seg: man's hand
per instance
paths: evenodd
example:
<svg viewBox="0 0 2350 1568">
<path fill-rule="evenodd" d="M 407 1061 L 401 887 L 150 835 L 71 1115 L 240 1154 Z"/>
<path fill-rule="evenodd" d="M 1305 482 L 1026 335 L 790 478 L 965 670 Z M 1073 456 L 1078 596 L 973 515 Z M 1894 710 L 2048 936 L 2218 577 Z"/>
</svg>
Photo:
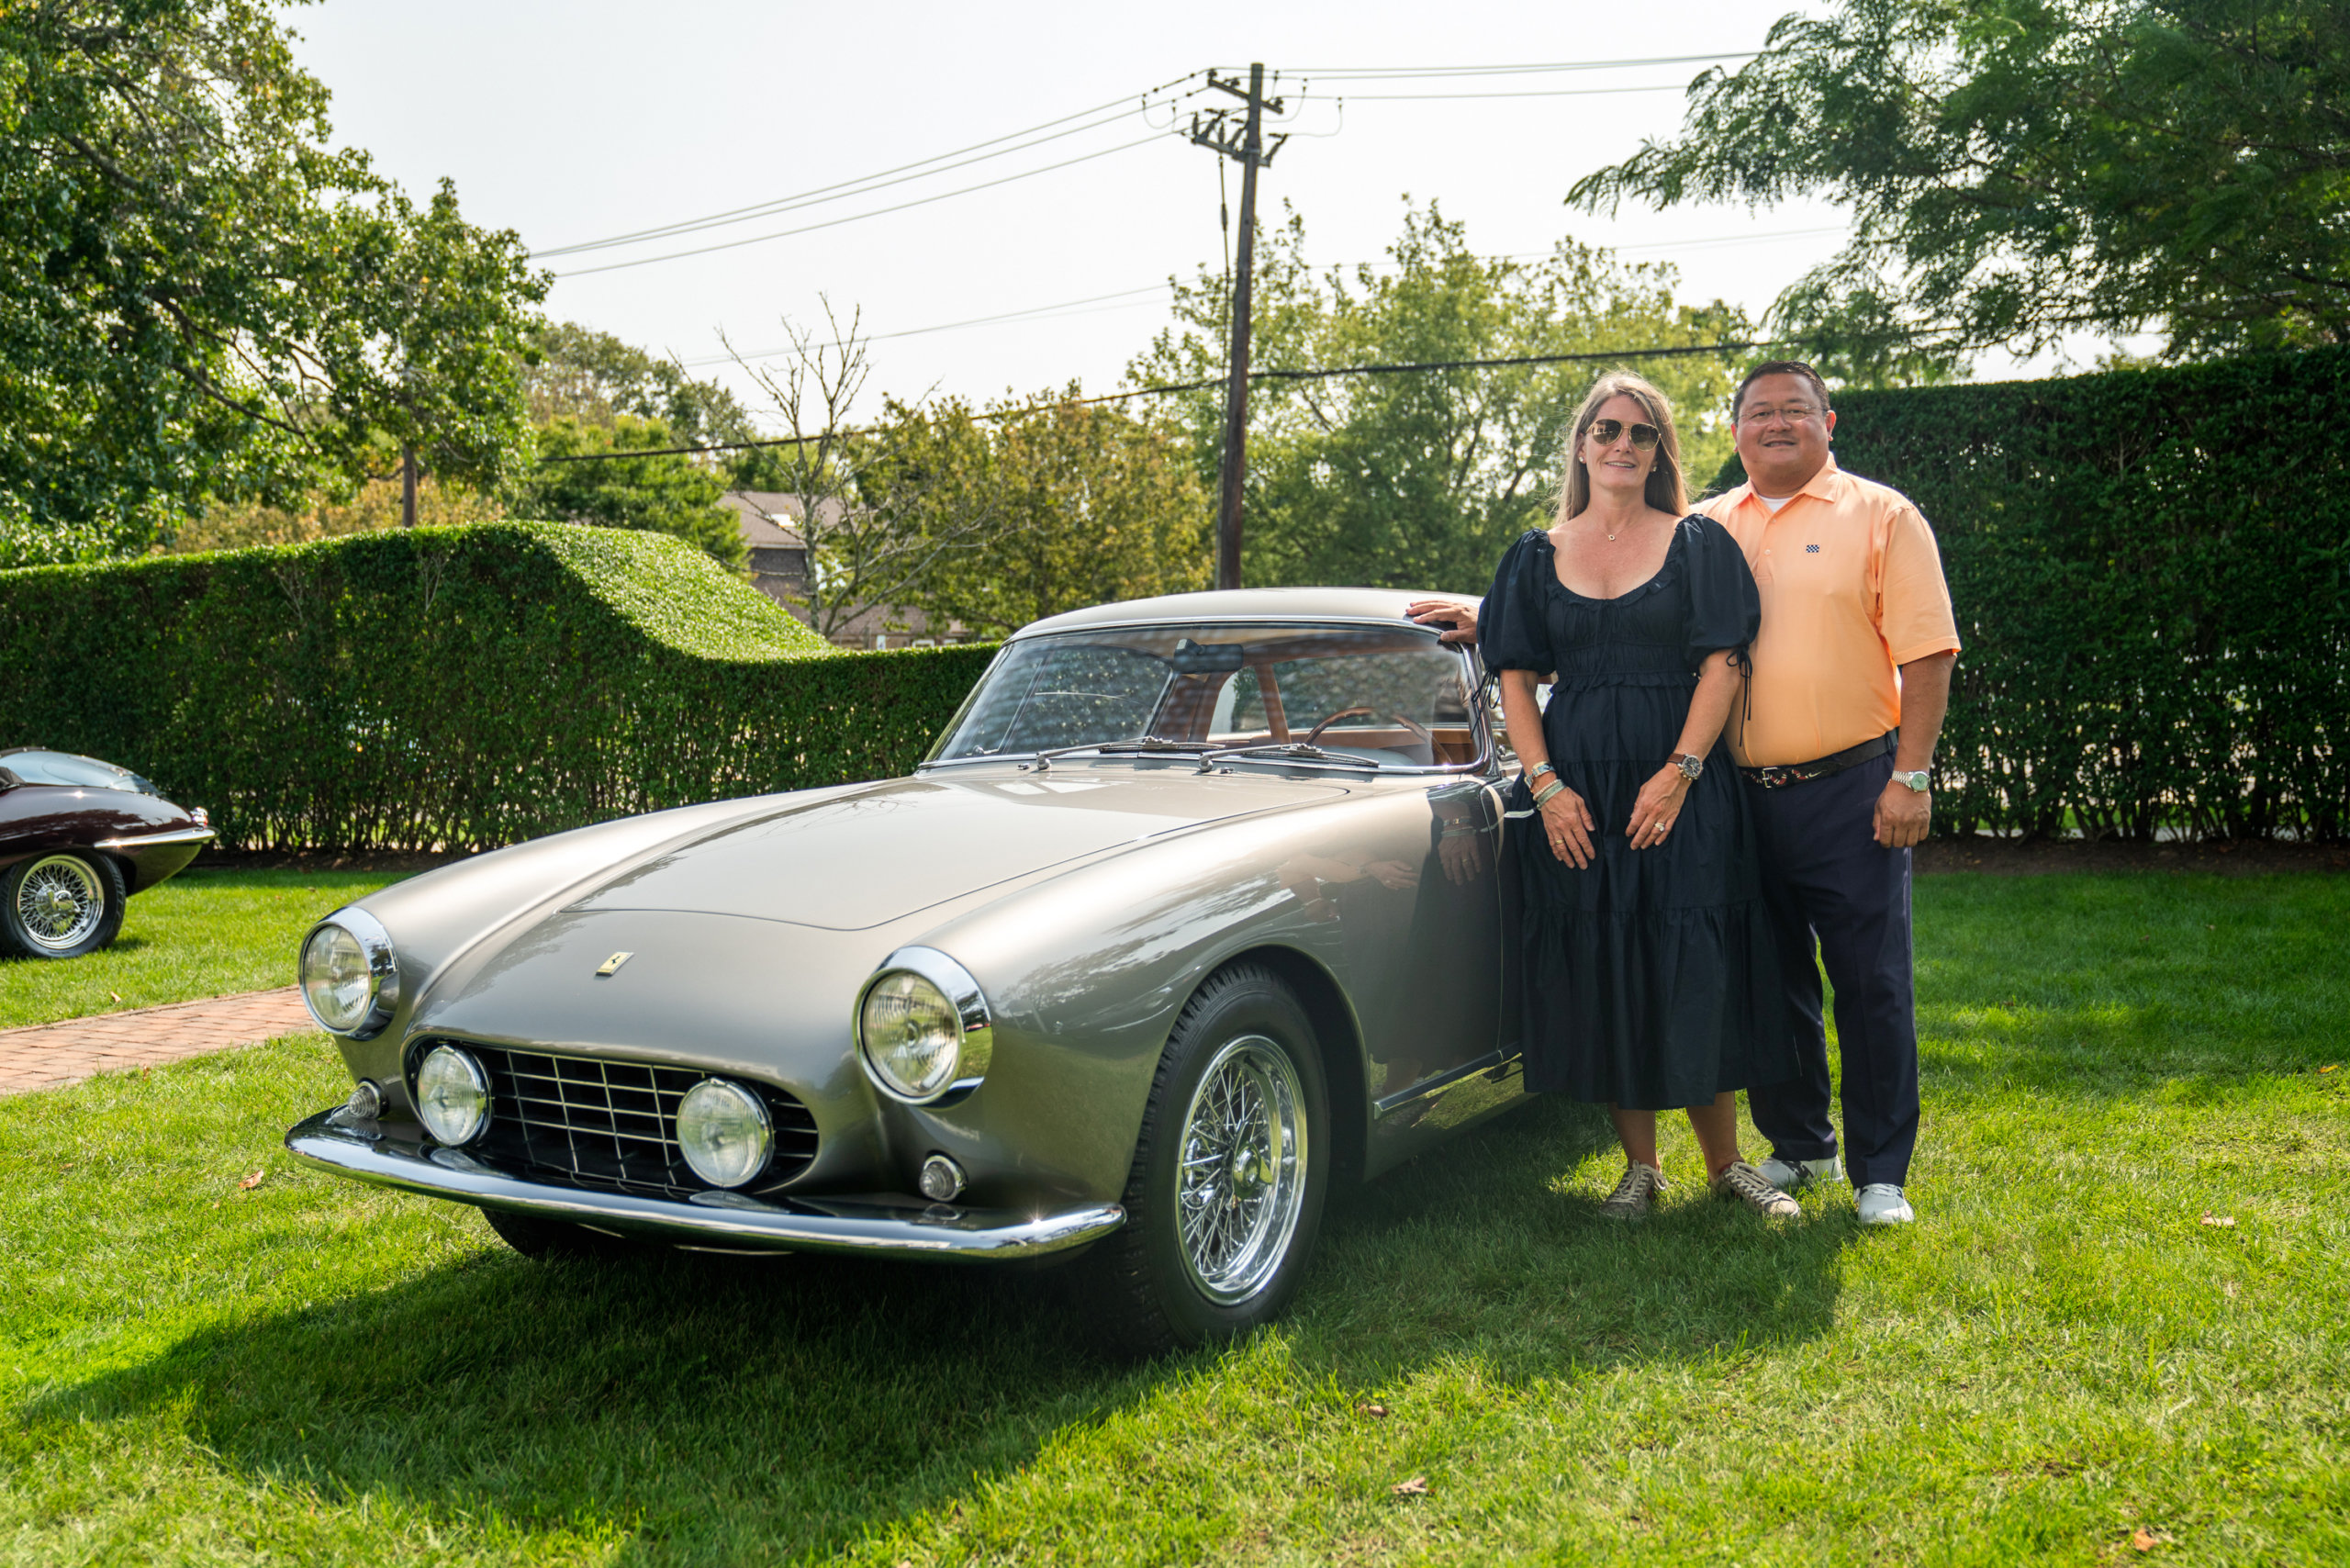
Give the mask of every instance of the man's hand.
<svg viewBox="0 0 2350 1568">
<path fill-rule="evenodd" d="M 1912 848 L 1927 838 L 1930 824 L 1930 792 L 1916 790 L 1898 781 L 1888 781 L 1876 802 L 1874 814 L 1874 838 L 1878 845 L 1889 848 Z"/>
<path fill-rule="evenodd" d="M 1450 644 L 1474 644 L 1477 638 L 1478 606 L 1449 599 L 1425 599 L 1414 601 L 1406 607 L 1406 614 L 1417 623 L 1426 626 L 1449 627 L 1440 633 L 1440 642 Z"/>
<path fill-rule="evenodd" d="M 1455 833 L 1449 830 L 1441 835 L 1438 847 L 1440 862 L 1449 881 L 1455 885 L 1467 885 L 1483 875 L 1485 868 L 1485 857 L 1483 835 L 1472 832 Z"/>
</svg>

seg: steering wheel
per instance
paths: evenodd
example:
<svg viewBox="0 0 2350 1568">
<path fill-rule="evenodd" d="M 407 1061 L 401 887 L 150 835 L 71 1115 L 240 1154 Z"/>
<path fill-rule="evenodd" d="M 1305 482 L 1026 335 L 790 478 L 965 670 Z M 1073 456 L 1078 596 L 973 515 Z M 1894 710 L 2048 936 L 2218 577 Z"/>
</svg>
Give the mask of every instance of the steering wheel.
<svg viewBox="0 0 2350 1568">
<path fill-rule="evenodd" d="M 1329 726 L 1341 719 L 1361 715 L 1390 719 L 1412 732 L 1420 742 L 1429 745 L 1433 755 L 1433 736 L 1430 729 L 1400 713 L 1363 705 L 1343 708 L 1330 714 L 1313 727 L 1300 744 L 1314 745 Z"/>
</svg>

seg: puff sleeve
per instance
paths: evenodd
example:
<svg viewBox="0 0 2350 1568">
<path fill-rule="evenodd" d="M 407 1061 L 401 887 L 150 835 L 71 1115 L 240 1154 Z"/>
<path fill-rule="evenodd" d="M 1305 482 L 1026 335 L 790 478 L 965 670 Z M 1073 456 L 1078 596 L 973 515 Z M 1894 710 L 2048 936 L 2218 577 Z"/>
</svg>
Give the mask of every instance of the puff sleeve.
<svg viewBox="0 0 2350 1568">
<path fill-rule="evenodd" d="M 1761 610 L 1759 589 L 1740 547 L 1721 523 L 1699 513 L 1683 521 L 1684 554 L 1684 647 L 1690 669 L 1698 669 L 1713 652 L 1731 650 L 1733 668 L 1746 669 L 1750 647 L 1760 628 Z"/>
<path fill-rule="evenodd" d="M 1479 643 L 1481 657 L 1488 672 L 1522 668 L 1546 674 L 1557 666 L 1550 644 L 1539 572 L 1549 570 L 1544 534 L 1528 530 L 1505 553 L 1479 612 Z"/>
</svg>

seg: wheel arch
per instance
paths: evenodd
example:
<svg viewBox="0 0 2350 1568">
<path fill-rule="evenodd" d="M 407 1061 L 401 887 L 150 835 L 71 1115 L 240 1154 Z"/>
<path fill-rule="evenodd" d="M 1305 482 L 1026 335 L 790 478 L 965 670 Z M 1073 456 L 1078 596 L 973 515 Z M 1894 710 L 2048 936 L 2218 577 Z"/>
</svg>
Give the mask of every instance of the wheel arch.
<svg viewBox="0 0 2350 1568">
<path fill-rule="evenodd" d="M 1269 969 L 1293 991 L 1314 1027 L 1328 1094 L 1333 1153 L 1332 1178 L 1352 1183 L 1360 1182 L 1363 1172 L 1369 1111 L 1360 1027 L 1341 985 L 1318 960 L 1297 948 L 1279 944 L 1267 944 L 1230 954 L 1199 982 L 1203 987 L 1214 973 L 1253 962 Z"/>
</svg>

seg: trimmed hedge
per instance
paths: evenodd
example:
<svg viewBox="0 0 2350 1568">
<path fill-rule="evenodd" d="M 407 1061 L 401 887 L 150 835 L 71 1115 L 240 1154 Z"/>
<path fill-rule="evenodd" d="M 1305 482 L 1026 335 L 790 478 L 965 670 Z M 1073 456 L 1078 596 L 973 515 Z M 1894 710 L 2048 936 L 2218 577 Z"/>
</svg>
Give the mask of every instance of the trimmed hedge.
<svg viewBox="0 0 2350 1568">
<path fill-rule="evenodd" d="M 2350 828 L 2350 350 L 2334 348 L 2181 368 L 2117 372 L 2058 380 L 1838 394 L 1837 461 L 1907 493 L 1934 524 L 1965 644 L 1937 769 L 1938 828 L 2148 838 L 2162 827 L 2199 836 L 2343 838 Z M 1734 458 L 1715 487 L 1744 481 Z"/>
<path fill-rule="evenodd" d="M 0 574 L 0 745 L 40 744 L 132 766 L 184 803 L 207 806 L 227 846 L 272 849 L 482 848 L 667 805 L 903 774 L 923 756 L 993 652 L 979 646 L 841 654 L 692 546 L 663 534 L 588 527 L 507 523 L 357 535 L 309 544 Z"/>
</svg>

